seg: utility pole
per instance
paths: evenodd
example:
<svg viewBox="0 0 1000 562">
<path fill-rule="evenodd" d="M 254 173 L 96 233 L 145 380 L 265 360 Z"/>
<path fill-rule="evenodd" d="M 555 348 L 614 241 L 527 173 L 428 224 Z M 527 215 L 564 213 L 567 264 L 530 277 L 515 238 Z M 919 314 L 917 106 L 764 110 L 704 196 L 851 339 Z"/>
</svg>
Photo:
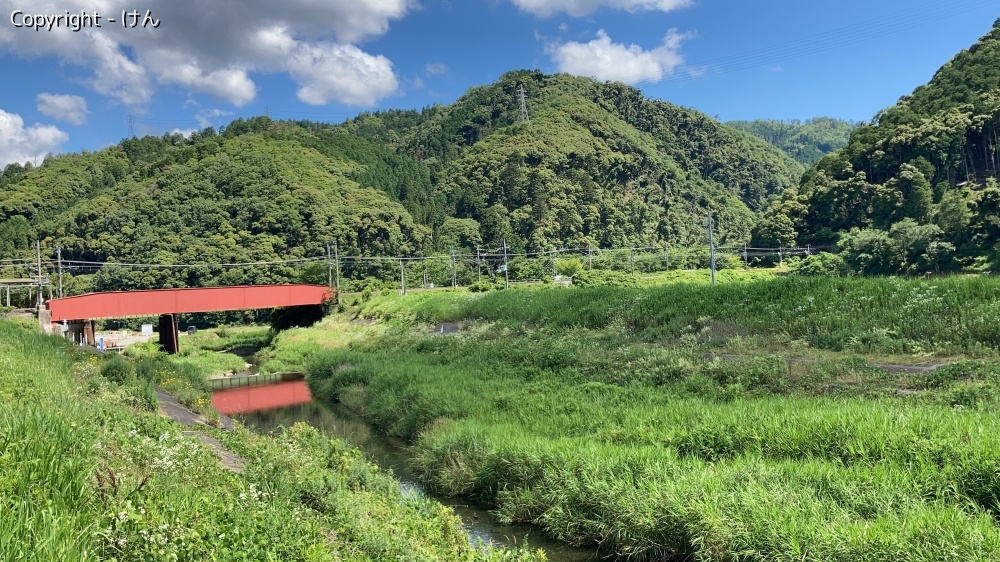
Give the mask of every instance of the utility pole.
<svg viewBox="0 0 1000 562">
<path fill-rule="evenodd" d="M 335 263 L 335 271 L 336 275 L 335 280 L 335 286 L 339 301 L 340 287 L 340 267 L 338 247 L 335 240 L 333 244 Z"/>
<path fill-rule="evenodd" d="M 634 250 L 631 246 L 629 249 L 630 250 L 629 261 L 630 271 L 630 275 L 634 275 Z"/>
<path fill-rule="evenodd" d="M 428 287 L 427 274 L 427 260 L 426 256 L 421 256 L 421 259 L 423 267 L 423 283 L 422 287 L 426 289 Z"/>
<path fill-rule="evenodd" d="M 744 246 L 744 250 L 743 254 L 745 265 L 745 269 L 749 269 L 748 257 L 747 244 L 745 241 Z"/>
<path fill-rule="evenodd" d="M 477 275 L 477 281 L 481 281 L 481 267 L 480 248 L 477 243 L 476 249 L 476 253 Z"/>
<path fill-rule="evenodd" d="M 592 270 L 592 256 L 591 245 L 588 241 L 587 252 L 587 254 L 588 270 Z"/>
<path fill-rule="evenodd" d="M 509 287 L 509 281 L 508 260 L 508 256 L 507 245 L 504 237 L 503 242 L 504 269 L 505 277 L 505 289 Z"/>
<path fill-rule="evenodd" d="M 519 118 L 520 122 L 525 123 L 530 123 L 529 115 L 526 104 L 526 92 L 523 86 L 523 84 L 519 84 L 517 94 L 518 92 L 519 104 Z"/>
<path fill-rule="evenodd" d="M 57 253 L 58 275 L 58 295 L 61 299 L 63 296 L 63 277 L 61 253 L 61 246 L 56 246 Z"/>
<path fill-rule="evenodd" d="M 401 282 L 401 294 L 404 295 L 406 294 L 405 277 L 404 264 L 402 258 L 399 259 Z"/>
<path fill-rule="evenodd" d="M 456 261 L 455 250 L 453 247 L 450 252 L 451 254 L 452 284 L 454 289 L 457 287 L 457 278 Z"/>
<path fill-rule="evenodd" d="M 37 271 L 37 276 L 36 280 L 38 284 L 38 292 L 36 300 L 36 307 L 39 312 L 41 310 L 43 302 L 43 294 L 42 271 L 41 264 L 40 241 L 36 241 Z"/>
<path fill-rule="evenodd" d="M 708 225 L 708 229 L 710 252 L 711 285 L 715 285 L 716 270 L 715 253 L 713 234 L 713 225 L 711 213 L 709 210 Z"/>
<path fill-rule="evenodd" d="M 331 259 L 332 257 L 331 250 L 331 246 L 329 242 L 325 243 L 326 253 L 326 259 L 328 271 L 328 287 L 333 287 L 333 267 Z"/>
</svg>

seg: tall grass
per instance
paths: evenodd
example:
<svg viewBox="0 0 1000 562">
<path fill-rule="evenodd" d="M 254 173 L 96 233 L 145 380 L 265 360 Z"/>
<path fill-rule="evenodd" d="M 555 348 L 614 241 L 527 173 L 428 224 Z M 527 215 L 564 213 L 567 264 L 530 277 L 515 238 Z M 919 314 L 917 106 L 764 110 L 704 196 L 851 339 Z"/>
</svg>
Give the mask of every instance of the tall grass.
<svg viewBox="0 0 1000 562">
<path fill-rule="evenodd" d="M 700 348 L 683 345 L 684 336 L 725 329 L 733 333 L 801 338 L 829 349 L 994 354 L 1000 339 L 993 324 L 1000 284 L 992 279 L 956 278 L 939 281 L 782 279 L 709 287 L 682 285 L 644 290 L 614 289 L 530 291 L 375 299 L 361 307 L 361 315 L 384 321 L 385 333 L 352 342 L 350 349 L 317 350 L 310 359 L 307 379 L 317 398 L 347 403 L 382 431 L 412 440 L 416 472 L 427 485 L 446 494 L 471 494 L 495 505 L 503 519 L 533 522 L 567 543 L 599 543 L 626 557 L 644 560 L 996 560 L 1000 541 L 1000 416 L 996 409 L 997 369 L 991 363 L 968 362 L 928 375 L 895 375 L 848 360 L 791 367 L 780 357 L 759 354 L 735 361 L 704 360 Z M 432 336 L 421 323 L 480 320 L 458 336 Z M 988 397 L 973 408 L 963 407 L 961 388 Z"/>
<path fill-rule="evenodd" d="M 245 472 L 238 474 L 221 468 L 217 454 L 174 423 L 133 402 L 128 389 L 165 368 L 161 358 L 143 358 L 134 364 L 117 357 L 111 361 L 79 353 L 64 340 L 35 334 L 0 319 L 0 561 L 263 560 L 311 561 L 408 559 L 477 561 L 512 560 L 531 562 L 541 557 L 526 550 L 497 550 L 472 546 L 451 510 L 436 503 L 403 495 L 395 481 L 341 442 L 304 427 L 293 428 L 273 439 L 242 432 L 214 435 L 247 458 Z"/>
<path fill-rule="evenodd" d="M 436 322 L 483 318 L 514 321 L 539 326 L 569 327 L 576 326 L 594 329 L 616 328 L 649 340 L 678 337 L 702 318 L 727 324 L 733 333 L 780 334 L 804 339 L 817 348 L 866 352 L 908 353 L 919 352 L 962 353 L 995 355 L 1000 346 L 1000 325 L 993 320 L 1000 315 L 1000 279 L 989 277 L 951 277 L 930 281 L 890 278 L 842 278 L 788 277 L 716 285 L 680 283 L 643 289 L 599 288 L 535 291 L 513 291 L 466 296 L 460 299 L 448 294 L 427 293 L 405 299 L 375 299 L 360 310 L 363 317 Z"/>
<path fill-rule="evenodd" d="M 22 328 L 0 320 L 0 468 L 0 541 L 0 560 L 90 560 L 95 558 L 90 537 L 96 522 L 94 518 L 78 515 L 88 512 L 92 498 L 86 483 L 95 462 L 91 453 L 94 436 L 78 423 L 86 413 L 72 398 L 65 387 L 70 384 L 66 375 L 72 368 L 69 346 L 51 339 L 27 335 Z"/>
</svg>

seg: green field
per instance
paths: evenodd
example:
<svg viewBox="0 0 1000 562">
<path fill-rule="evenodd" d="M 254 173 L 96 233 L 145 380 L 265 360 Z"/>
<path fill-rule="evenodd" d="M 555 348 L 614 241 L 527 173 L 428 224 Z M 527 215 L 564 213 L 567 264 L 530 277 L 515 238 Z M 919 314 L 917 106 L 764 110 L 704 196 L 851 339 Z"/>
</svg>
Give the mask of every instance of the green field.
<svg viewBox="0 0 1000 562">
<path fill-rule="evenodd" d="M 495 506 L 502 519 L 536 523 L 552 536 L 571 543 L 594 544 L 634 559 L 757 560 L 996 560 L 1000 549 L 1000 414 L 1000 365 L 993 362 L 1000 346 L 1000 281 L 982 276 L 927 281 L 890 279 L 820 279 L 791 277 L 710 285 L 682 283 L 643 289 L 601 288 L 498 291 L 485 294 L 444 291 L 350 301 L 345 312 L 312 329 L 279 335 L 270 354 L 302 357 L 315 397 L 349 405 L 380 430 L 412 441 L 413 463 L 425 484 L 442 493 L 472 495 Z M 938 362 L 950 364 L 932 372 L 894 373 L 872 364 L 878 361 L 893 363 Z M 439 322 L 457 323 L 459 332 L 445 336 L 432 333 Z M 706 358 L 706 352 L 735 351 L 728 359 Z"/>
<path fill-rule="evenodd" d="M 184 376 L 165 371 L 185 368 L 158 356 L 134 361 L 83 354 L 62 339 L 37 334 L 0 319 L 0 561 L 147 561 L 152 560 L 219 561 L 452 560 L 540 560 L 538 554 L 473 547 L 449 508 L 402 491 L 395 480 L 363 459 L 360 452 L 305 425 L 294 426 L 275 438 L 265 438 L 240 429 L 232 433 L 204 429 L 247 461 L 242 474 L 223 469 L 216 454 L 173 422 L 157 414 L 152 386 L 153 376 Z"/>
</svg>

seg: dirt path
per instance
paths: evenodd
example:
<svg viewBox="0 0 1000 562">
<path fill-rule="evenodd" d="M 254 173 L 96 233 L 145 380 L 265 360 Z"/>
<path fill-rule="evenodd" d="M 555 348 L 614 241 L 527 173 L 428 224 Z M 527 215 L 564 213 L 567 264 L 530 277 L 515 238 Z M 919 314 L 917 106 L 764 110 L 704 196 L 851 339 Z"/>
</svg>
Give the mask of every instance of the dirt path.
<svg viewBox="0 0 1000 562">
<path fill-rule="evenodd" d="M 160 390 L 157 390 L 160 414 L 186 426 L 196 426 L 211 427 L 206 418 L 189 410 L 181 404 L 172 396 Z M 184 430 L 184 435 L 196 437 L 218 455 L 223 466 L 227 469 L 234 472 L 242 472 L 246 461 L 223 447 L 219 441 L 197 430 Z M 222 427 L 227 431 L 232 431 L 234 426 L 232 419 L 221 414 Z"/>
</svg>

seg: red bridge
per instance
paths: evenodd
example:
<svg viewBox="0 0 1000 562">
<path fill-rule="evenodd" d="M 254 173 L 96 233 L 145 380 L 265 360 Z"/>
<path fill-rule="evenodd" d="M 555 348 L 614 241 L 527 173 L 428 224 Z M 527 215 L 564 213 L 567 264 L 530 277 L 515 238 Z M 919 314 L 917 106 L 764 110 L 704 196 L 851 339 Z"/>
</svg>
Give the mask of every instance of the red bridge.
<svg viewBox="0 0 1000 562">
<path fill-rule="evenodd" d="M 177 352 L 177 315 L 183 313 L 226 311 L 313 305 L 322 305 L 333 298 L 333 290 L 326 287 L 313 285 L 261 285 L 254 286 L 212 287 L 105 292 L 53 299 L 46 302 L 48 318 L 41 318 L 43 325 L 62 321 L 67 327 L 66 336 L 82 343 L 94 345 L 93 319 L 149 316 L 159 316 L 160 342 L 169 353 Z"/>
</svg>

